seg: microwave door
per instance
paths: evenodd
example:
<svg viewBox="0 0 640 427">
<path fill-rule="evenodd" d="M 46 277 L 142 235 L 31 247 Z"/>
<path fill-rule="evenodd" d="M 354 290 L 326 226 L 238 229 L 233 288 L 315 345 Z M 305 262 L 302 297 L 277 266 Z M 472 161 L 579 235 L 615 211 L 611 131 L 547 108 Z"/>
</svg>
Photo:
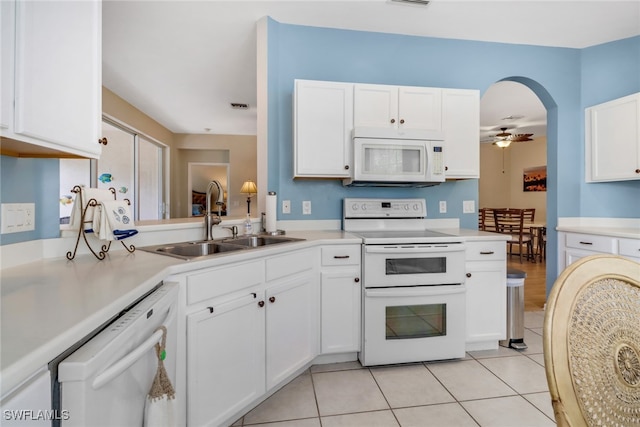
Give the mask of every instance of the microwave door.
<svg viewBox="0 0 640 427">
<path fill-rule="evenodd" d="M 383 181 L 398 182 L 425 181 L 427 162 L 426 144 L 422 142 L 408 141 L 396 141 L 392 142 L 372 139 L 354 139 L 354 180 L 359 181 Z"/>
</svg>

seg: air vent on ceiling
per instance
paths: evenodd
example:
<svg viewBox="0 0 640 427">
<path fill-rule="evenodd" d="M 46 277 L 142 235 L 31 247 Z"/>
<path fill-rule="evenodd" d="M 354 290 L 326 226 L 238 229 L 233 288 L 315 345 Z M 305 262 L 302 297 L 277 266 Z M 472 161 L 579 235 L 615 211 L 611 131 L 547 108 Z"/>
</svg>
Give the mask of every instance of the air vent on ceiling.
<svg viewBox="0 0 640 427">
<path fill-rule="evenodd" d="M 423 0 L 389 0 L 390 2 L 395 3 L 401 3 L 408 4 L 425 6 L 429 4 L 430 2 L 431 1 Z"/>
<path fill-rule="evenodd" d="M 233 109 L 248 109 L 249 107 L 249 105 L 244 103 L 232 103 L 230 104 Z"/>
</svg>

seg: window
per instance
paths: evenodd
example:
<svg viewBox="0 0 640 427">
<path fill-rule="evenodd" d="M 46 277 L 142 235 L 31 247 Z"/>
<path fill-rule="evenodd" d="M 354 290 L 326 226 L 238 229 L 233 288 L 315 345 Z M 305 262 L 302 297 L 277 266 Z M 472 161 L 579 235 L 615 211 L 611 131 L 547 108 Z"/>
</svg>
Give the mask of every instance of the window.
<svg viewBox="0 0 640 427">
<path fill-rule="evenodd" d="M 104 118 L 102 126 L 102 136 L 107 138 L 108 143 L 103 147 L 100 160 L 78 159 L 60 159 L 60 224 L 67 224 L 72 209 L 75 196 L 70 190 L 78 184 L 97 188 L 115 188 L 117 199 L 126 199 L 130 201 L 135 220 L 146 220 L 161 219 L 165 217 L 166 209 L 164 185 L 166 146 L 125 126 Z"/>
</svg>

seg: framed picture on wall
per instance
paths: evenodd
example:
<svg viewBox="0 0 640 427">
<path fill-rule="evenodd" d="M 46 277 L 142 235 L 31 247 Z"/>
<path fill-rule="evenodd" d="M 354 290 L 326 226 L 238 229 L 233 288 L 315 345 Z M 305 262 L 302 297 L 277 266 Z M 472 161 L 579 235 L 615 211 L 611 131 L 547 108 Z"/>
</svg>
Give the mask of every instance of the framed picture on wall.
<svg viewBox="0 0 640 427">
<path fill-rule="evenodd" d="M 546 165 L 534 167 L 523 169 L 523 192 L 531 192 L 546 191 L 546 186 L 547 176 Z"/>
</svg>

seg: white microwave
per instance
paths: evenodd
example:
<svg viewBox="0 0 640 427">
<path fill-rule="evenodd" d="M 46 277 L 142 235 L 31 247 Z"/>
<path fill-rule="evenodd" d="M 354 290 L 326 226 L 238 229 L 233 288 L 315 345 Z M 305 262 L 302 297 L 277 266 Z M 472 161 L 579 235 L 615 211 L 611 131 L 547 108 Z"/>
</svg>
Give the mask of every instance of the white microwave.
<svg viewBox="0 0 640 427">
<path fill-rule="evenodd" d="M 445 181 L 444 152 L 444 140 L 423 139 L 421 134 L 397 134 L 392 137 L 381 135 L 381 137 L 363 136 L 354 133 L 353 144 L 353 168 L 351 180 L 347 180 L 344 185 L 415 186 L 424 186 L 435 185 Z"/>
</svg>

